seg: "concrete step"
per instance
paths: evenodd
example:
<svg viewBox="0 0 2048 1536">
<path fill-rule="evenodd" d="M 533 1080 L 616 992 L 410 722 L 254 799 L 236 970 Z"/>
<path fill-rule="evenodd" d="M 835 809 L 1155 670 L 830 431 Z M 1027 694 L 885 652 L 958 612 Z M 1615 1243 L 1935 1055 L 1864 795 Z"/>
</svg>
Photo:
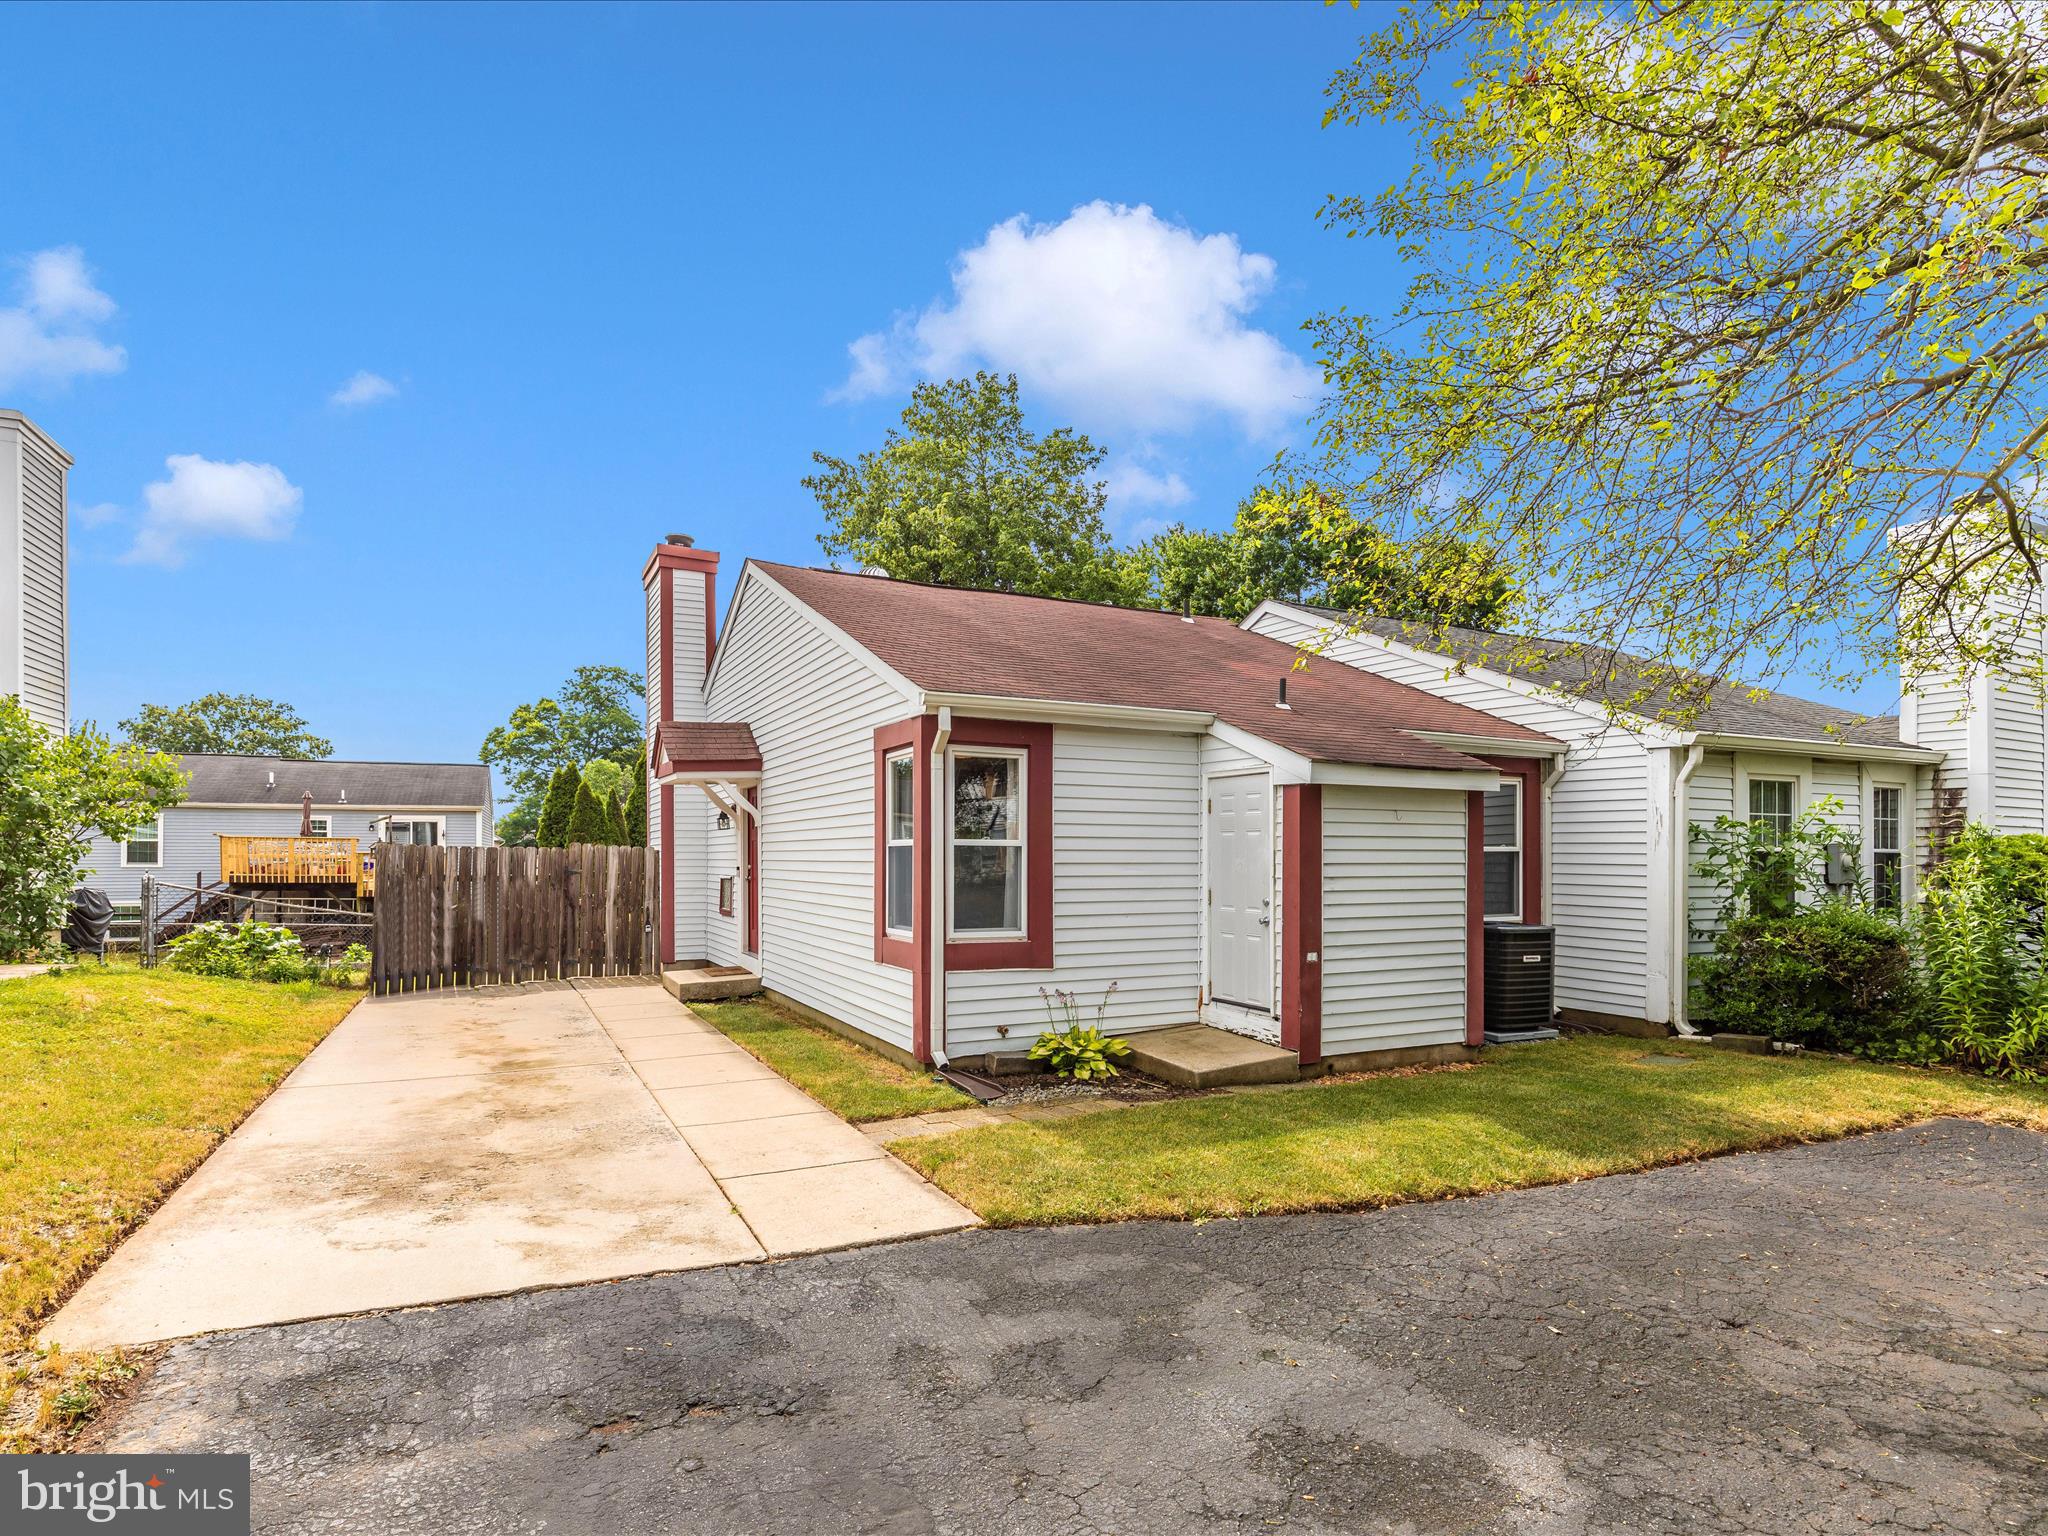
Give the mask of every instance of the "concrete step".
<svg viewBox="0 0 2048 1536">
<path fill-rule="evenodd" d="M 707 967 L 665 969 L 661 976 L 662 986 L 673 996 L 683 1002 L 724 1000 L 755 995 L 763 989 L 760 975 L 739 967 Z"/>
<path fill-rule="evenodd" d="M 1128 1064 L 1156 1078 L 1182 1086 L 1203 1088 L 1287 1082 L 1300 1078 L 1300 1062 L 1296 1052 L 1203 1024 L 1192 1024 L 1136 1033 L 1127 1037 L 1133 1050 Z"/>
</svg>

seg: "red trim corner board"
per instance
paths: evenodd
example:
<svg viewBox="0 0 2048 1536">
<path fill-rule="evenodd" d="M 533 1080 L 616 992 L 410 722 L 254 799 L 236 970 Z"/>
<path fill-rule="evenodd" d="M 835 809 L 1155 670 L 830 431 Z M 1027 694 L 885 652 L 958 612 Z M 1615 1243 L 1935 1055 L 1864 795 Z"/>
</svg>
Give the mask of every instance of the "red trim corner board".
<svg viewBox="0 0 2048 1536">
<path fill-rule="evenodd" d="M 1467 937 L 1466 1044 L 1474 1048 L 1484 1043 L 1484 791 L 1470 791 L 1468 795 L 1467 862 Z"/>
<path fill-rule="evenodd" d="M 1282 977 L 1280 1026 L 1282 1046 L 1296 1052 L 1303 1066 L 1321 1061 L 1323 902 L 1323 839 L 1322 786 L 1291 784 L 1282 786 Z"/>
<path fill-rule="evenodd" d="M 758 815 L 749 815 L 745 818 L 745 876 L 747 896 L 747 908 L 745 928 L 745 952 L 758 960 L 760 953 L 760 871 Z M 759 803 L 758 787 L 749 786 L 745 791 L 747 801 L 758 809 Z"/>
</svg>

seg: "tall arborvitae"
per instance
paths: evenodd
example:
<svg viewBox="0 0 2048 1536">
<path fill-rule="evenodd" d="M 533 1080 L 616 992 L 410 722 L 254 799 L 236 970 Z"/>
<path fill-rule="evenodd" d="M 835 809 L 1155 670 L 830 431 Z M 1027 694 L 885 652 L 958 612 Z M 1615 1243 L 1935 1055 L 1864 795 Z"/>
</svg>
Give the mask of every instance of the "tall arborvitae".
<svg viewBox="0 0 2048 1536">
<path fill-rule="evenodd" d="M 536 843 L 543 847 L 562 847 L 568 842 L 568 828 L 580 782 L 579 771 L 573 766 L 565 765 L 556 769 L 551 777 L 537 822 Z"/>
<path fill-rule="evenodd" d="M 568 820 L 565 840 L 568 845 L 589 844 L 604 844 L 610 841 L 611 821 L 597 797 L 593 794 L 588 785 L 579 779 L 575 793 L 574 805 Z"/>
<path fill-rule="evenodd" d="M 608 797 L 604 804 L 607 824 L 607 842 L 616 845 L 626 845 L 630 842 L 626 820 L 626 803 L 624 799 Z"/>
<path fill-rule="evenodd" d="M 635 775 L 625 813 L 626 842 L 629 846 L 642 847 L 647 845 L 649 804 L 645 772 Z"/>
</svg>

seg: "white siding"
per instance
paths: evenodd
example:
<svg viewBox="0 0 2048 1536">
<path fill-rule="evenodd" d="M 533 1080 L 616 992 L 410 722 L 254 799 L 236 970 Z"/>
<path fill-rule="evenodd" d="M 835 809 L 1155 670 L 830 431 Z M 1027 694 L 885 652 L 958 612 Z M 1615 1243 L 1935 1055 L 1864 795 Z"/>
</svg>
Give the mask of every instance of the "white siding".
<svg viewBox="0 0 2048 1536">
<path fill-rule="evenodd" d="M 1649 748 L 1624 728 L 1564 704 L 1519 692 L 1459 671 L 1449 659 L 1414 656 L 1371 634 L 1334 638 L 1313 665 L 1347 664 L 1545 733 L 1569 744 L 1569 755 L 1550 802 L 1550 919 L 1556 930 L 1557 999 L 1560 1006 L 1641 1019 L 1649 1014 L 1651 821 Z M 1268 611 L 1253 626 L 1260 632 L 1295 644 L 1314 638 L 1323 627 L 1300 616 Z"/>
<path fill-rule="evenodd" d="M 22 639 L 21 696 L 31 715 L 60 732 L 68 729 L 68 680 L 65 498 L 63 463 L 37 438 L 24 435 L 21 440 L 21 571 Z"/>
<path fill-rule="evenodd" d="M 766 986 L 907 1050 L 912 1045 L 910 972 L 873 959 L 874 887 L 873 731 L 913 713 L 902 692 L 843 648 L 809 613 L 762 582 L 749 580 L 730 622 L 709 704 L 709 718 L 750 724 L 763 757 L 760 846 L 761 973 Z M 713 866 L 707 830 L 715 813 L 697 790 L 678 791 L 679 823 L 695 830 L 697 853 L 678 872 L 680 886 L 698 898 L 698 911 L 715 911 L 717 875 L 734 871 L 729 838 Z M 736 938 L 730 922 L 716 930 L 724 961 L 736 959 Z"/>
<path fill-rule="evenodd" d="M 1192 735 L 1059 727 L 1053 736 L 1054 962 L 1052 969 L 949 972 L 947 979 L 946 1049 L 958 1057 L 1026 1049 L 1047 1024 L 1039 988 L 1074 991 L 1088 1020 L 1112 982 L 1118 986 L 1104 1017 L 1104 1027 L 1118 1034 L 1197 1021 L 1202 973 L 1202 744 Z"/>
<path fill-rule="evenodd" d="M 676 829 L 672 875 L 675 883 L 676 958 L 685 963 L 709 957 L 708 916 L 715 908 L 715 880 L 706 885 L 703 874 L 709 857 L 708 828 L 713 811 L 699 789 L 678 787 L 674 798 Z M 680 721 L 710 720 L 705 698 L 707 581 L 704 573 L 686 568 L 672 570 L 671 652 L 663 660 L 671 680 L 668 718 Z M 650 677 L 650 693 L 659 708 L 660 693 L 656 680 Z"/>
<path fill-rule="evenodd" d="M 1467 955 L 1467 802 L 1463 793 L 1332 787 L 1323 790 L 1324 861 L 1322 979 L 1322 1048 L 1325 1055 L 1463 1042 L 1465 1034 Z"/>
<path fill-rule="evenodd" d="M 122 866 L 121 846 L 97 835 L 92 839 L 81 883 L 103 890 L 118 903 L 138 900 L 143 876 L 185 886 L 219 880 L 218 836 L 295 836 L 301 825 L 300 806 L 240 808 L 174 807 L 163 814 L 162 862 L 154 867 Z M 372 841 L 370 823 L 392 813 L 383 809 L 316 806 L 314 814 L 330 817 L 330 836 L 355 837 L 366 852 Z M 479 812 L 441 812 L 446 846 L 467 846 L 480 844 Z"/>
<path fill-rule="evenodd" d="M 1991 754 L 1993 764 L 1991 817 L 1998 830 L 2004 833 L 2040 833 L 2044 828 L 2044 728 L 2042 702 L 2028 683 L 1994 681 L 1989 688 Z"/>
</svg>

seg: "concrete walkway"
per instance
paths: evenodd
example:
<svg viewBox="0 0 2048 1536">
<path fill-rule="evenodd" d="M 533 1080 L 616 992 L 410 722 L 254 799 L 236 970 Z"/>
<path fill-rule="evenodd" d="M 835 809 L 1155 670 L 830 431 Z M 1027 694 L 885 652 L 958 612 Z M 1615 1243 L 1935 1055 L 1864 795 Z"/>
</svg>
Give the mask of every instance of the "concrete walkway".
<svg viewBox="0 0 2048 1536">
<path fill-rule="evenodd" d="M 141 1343 L 211 1331 L 768 1258 L 960 1228 L 976 1221 L 970 1213 L 649 984 L 369 1000 L 356 1009 L 50 1320 L 44 1338 L 74 1349 Z"/>
</svg>

